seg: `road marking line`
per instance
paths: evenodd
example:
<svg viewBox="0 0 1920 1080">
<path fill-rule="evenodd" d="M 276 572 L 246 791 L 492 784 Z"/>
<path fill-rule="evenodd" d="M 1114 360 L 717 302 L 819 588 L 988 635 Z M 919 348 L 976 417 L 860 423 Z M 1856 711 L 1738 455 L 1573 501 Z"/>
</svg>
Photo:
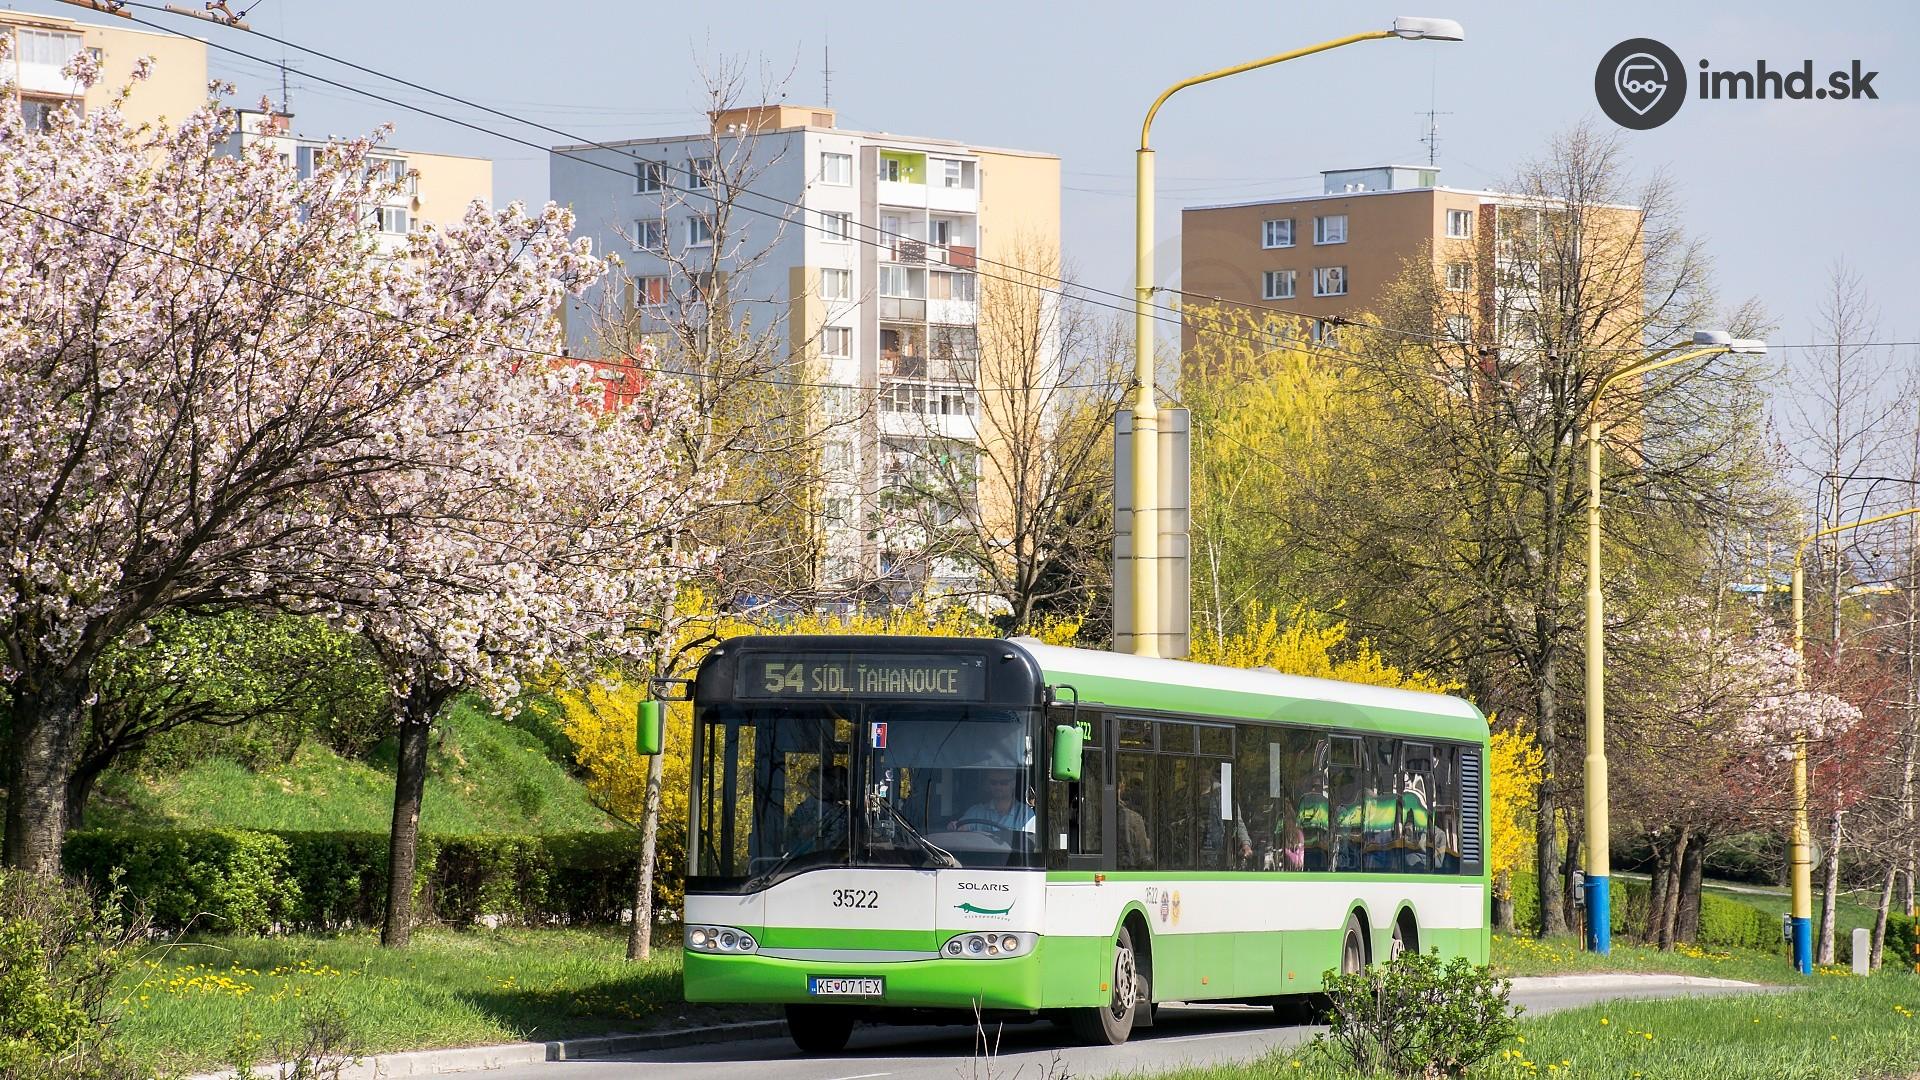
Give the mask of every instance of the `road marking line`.
<svg viewBox="0 0 1920 1080">
<path fill-rule="evenodd" d="M 892 1075 L 890 1072 L 880 1072 L 876 1073 L 860 1074 L 846 1077 L 834 1078 L 832 1080 L 874 1080 L 874 1078 L 886 1077 Z"/>
</svg>

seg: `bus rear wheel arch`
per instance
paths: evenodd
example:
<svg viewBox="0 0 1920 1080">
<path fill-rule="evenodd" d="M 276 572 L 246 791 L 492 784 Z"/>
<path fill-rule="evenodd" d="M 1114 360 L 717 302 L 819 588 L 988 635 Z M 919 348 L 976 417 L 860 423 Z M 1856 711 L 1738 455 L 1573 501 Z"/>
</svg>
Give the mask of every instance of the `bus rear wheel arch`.
<svg viewBox="0 0 1920 1080">
<path fill-rule="evenodd" d="M 1406 952 L 1420 952 L 1420 947 L 1417 920 L 1411 907 L 1405 907 L 1398 913 L 1391 933 L 1389 961 Z"/>
<path fill-rule="evenodd" d="M 1372 959 L 1370 928 L 1364 912 L 1357 908 L 1350 912 L 1343 929 L 1339 970 L 1342 975 L 1356 974 L 1370 964 Z"/>
</svg>

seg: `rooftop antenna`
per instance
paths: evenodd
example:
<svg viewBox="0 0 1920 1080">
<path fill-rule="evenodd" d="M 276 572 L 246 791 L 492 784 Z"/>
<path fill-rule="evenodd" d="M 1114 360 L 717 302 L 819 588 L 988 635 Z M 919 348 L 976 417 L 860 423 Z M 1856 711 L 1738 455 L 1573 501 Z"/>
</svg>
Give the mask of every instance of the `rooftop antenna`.
<svg viewBox="0 0 1920 1080">
<path fill-rule="evenodd" d="M 1416 114 L 1427 117 L 1427 130 L 1425 135 L 1419 140 L 1428 147 L 1428 163 L 1430 167 L 1436 165 L 1439 140 L 1437 121 L 1437 117 L 1443 115 L 1454 115 L 1450 112 L 1437 110 L 1437 56 L 1434 60 L 1430 85 L 1430 109 Z"/>
<path fill-rule="evenodd" d="M 830 36 L 823 42 L 823 66 L 822 70 L 823 84 L 823 108 L 831 107 L 831 81 L 833 73 L 830 60 Z M 830 25 L 827 32 L 830 35 Z"/>
</svg>

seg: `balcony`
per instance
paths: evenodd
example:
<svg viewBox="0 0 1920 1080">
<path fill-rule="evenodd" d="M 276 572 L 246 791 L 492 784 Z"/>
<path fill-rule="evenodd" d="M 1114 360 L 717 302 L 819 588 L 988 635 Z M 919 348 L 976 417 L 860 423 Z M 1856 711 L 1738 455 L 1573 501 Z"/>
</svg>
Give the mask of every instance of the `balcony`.
<svg viewBox="0 0 1920 1080">
<path fill-rule="evenodd" d="M 880 319 L 890 321 L 904 321 L 925 322 L 927 315 L 927 302 L 923 299 L 903 297 L 883 296 L 879 298 Z"/>
</svg>

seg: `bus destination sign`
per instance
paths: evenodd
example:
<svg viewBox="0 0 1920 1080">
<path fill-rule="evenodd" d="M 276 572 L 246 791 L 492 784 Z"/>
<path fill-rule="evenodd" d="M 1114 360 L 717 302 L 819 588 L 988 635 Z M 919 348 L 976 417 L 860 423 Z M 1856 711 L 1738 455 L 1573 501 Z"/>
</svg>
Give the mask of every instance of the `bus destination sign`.
<svg viewBox="0 0 1920 1080">
<path fill-rule="evenodd" d="M 984 661 L 980 656 L 811 654 L 751 654 L 743 660 L 739 694 L 744 697 L 912 697 L 971 701 L 984 700 L 986 691 Z"/>
</svg>

